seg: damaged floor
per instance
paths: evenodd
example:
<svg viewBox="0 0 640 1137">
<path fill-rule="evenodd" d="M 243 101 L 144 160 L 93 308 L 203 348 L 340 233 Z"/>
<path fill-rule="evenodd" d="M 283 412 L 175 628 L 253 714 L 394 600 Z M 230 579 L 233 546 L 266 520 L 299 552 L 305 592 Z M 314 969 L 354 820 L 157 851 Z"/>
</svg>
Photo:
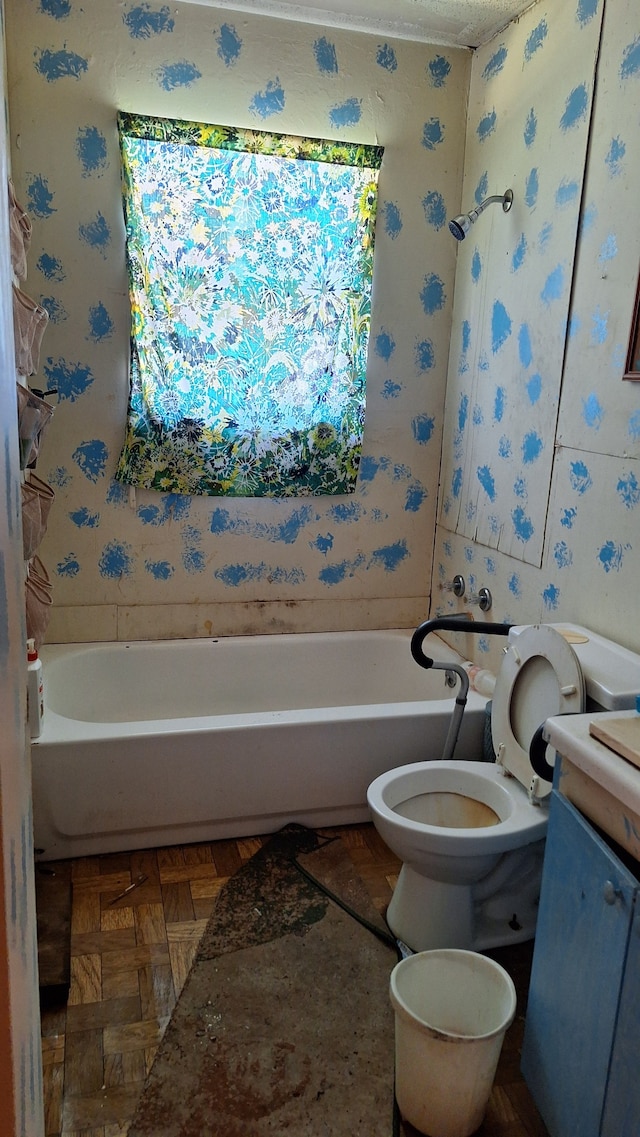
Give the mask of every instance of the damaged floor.
<svg viewBox="0 0 640 1137">
<path fill-rule="evenodd" d="M 71 924 L 71 982 L 68 1004 L 43 1010 L 42 1031 L 47 1137 L 115 1137 L 154 1131 L 153 1113 L 142 1108 L 131 1127 L 149 1071 L 221 889 L 270 839 L 263 837 L 81 859 L 58 866 L 71 869 L 73 900 Z M 532 945 L 491 952 L 511 973 L 519 994 L 518 1015 L 506 1038 L 485 1122 L 478 1132 L 481 1137 L 546 1137 L 546 1131 L 519 1072 L 519 1054 Z M 322 831 L 328 835 L 338 835 L 371 899 L 374 913 L 385 911 L 400 865 L 370 825 Z M 151 1092 L 157 1107 L 166 1111 L 166 1102 L 185 1103 L 193 1093 L 193 1061 L 173 1061 L 165 1039 L 141 1103 L 148 1107 Z M 258 967 L 264 996 L 274 947 L 251 945 L 247 962 L 254 973 Z M 295 1001 L 278 1002 L 278 1027 L 281 1035 L 295 1034 L 301 1014 Z M 300 1137 L 317 1132 L 303 1114 L 289 1116 L 287 1131 Z M 351 1137 L 353 1130 L 334 1114 L 329 1127 L 321 1130 L 339 1137 Z M 365 1103 L 374 1095 L 373 1079 L 359 1072 L 359 1090 Z M 180 1015 L 192 1027 L 182 999 L 170 1030 L 178 1031 Z M 229 1132 L 228 1119 L 210 1127 L 206 1137 Z M 371 1070 L 387 1065 L 384 1051 L 371 1054 Z M 263 1131 L 247 1120 L 244 1137 Z M 132 882 L 141 881 L 133 890 L 121 896 Z M 386 1120 L 380 1123 L 380 1133 L 386 1133 Z M 171 1091 L 161 1106 L 170 1079 Z M 296 1086 L 285 1099 L 295 1098 Z M 195 973 L 190 982 L 197 992 Z"/>
</svg>

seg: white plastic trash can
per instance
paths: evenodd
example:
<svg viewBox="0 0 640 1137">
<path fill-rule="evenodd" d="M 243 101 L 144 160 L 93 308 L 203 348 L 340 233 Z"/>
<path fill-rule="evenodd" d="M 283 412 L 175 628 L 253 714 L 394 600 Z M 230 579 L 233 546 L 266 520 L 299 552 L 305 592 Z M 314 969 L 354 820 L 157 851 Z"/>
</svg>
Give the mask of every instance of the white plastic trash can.
<svg viewBox="0 0 640 1137">
<path fill-rule="evenodd" d="M 403 1118 L 428 1137 L 470 1137 L 482 1122 L 492 1087 L 505 1033 L 516 1014 L 516 991 L 510 976 L 498 963 L 476 952 L 454 949 L 437 949 L 418 953 L 401 960 L 393 969 L 390 980 L 390 998 L 395 1014 L 395 1075 L 397 1104 Z"/>
</svg>

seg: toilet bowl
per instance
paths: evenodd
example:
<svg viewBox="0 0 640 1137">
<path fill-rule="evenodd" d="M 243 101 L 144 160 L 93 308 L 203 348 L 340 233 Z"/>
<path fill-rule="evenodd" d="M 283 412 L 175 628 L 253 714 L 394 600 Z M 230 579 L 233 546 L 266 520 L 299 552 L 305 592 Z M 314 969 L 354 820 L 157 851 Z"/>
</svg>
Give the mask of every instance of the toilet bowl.
<svg viewBox="0 0 640 1137">
<path fill-rule="evenodd" d="M 374 825 L 385 843 L 402 861 L 401 871 L 385 918 L 394 935 L 416 952 L 444 947 L 483 950 L 531 939 L 535 930 L 551 783 L 534 772 L 529 755 L 530 744 L 544 721 L 554 715 L 586 710 L 590 674 L 595 674 L 595 697 L 589 699 L 589 709 L 633 706 L 632 693 L 606 681 L 606 674 L 625 673 L 619 659 L 620 652 L 640 665 L 640 658 L 603 638 L 576 626 L 535 625 L 512 628 L 496 683 L 491 710 L 491 730 L 495 761 L 430 760 L 401 766 L 383 773 L 370 784 L 367 797 Z"/>
</svg>

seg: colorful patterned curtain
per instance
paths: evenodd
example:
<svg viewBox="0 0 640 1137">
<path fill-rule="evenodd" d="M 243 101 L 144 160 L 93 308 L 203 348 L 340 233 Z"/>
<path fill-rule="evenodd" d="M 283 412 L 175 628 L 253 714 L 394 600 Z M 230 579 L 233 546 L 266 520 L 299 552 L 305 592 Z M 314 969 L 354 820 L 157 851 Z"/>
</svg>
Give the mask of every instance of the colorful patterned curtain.
<svg viewBox="0 0 640 1137">
<path fill-rule="evenodd" d="M 350 493 L 354 490 L 362 442 L 377 183 L 383 148 L 297 138 L 238 129 L 120 114 L 118 119 L 123 171 L 123 189 L 132 318 L 129 410 L 125 440 L 115 477 L 123 483 L 160 491 L 195 495 L 286 496 Z"/>
</svg>

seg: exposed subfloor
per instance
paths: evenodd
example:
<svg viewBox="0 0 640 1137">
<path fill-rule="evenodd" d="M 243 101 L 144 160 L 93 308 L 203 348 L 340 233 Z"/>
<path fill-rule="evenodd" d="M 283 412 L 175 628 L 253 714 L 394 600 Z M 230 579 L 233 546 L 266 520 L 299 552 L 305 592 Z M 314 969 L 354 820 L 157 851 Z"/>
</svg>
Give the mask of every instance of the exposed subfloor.
<svg viewBox="0 0 640 1137">
<path fill-rule="evenodd" d="M 126 1137 L 159 1043 L 186 978 L 221 887 L 269 840 L 269 836 L 63 861 L 57 868 L 71 871 L 73 890 L 71 925 L 71 980 L 68 1003 L 43 1009 L 42 1020 L 46 1137 Z M 478 1133 L 482 1137 L 547 1137 L 547 1133 L 521 1075 L 519 1061 L 532 947 L 531 943 L 489 953 L 510 971 L 518 992 L 518 1013 L 507 1034 L 485 1120 Z M 363 825 L 322 831 L 340 837 L 378 912 L 386 910 L 400 866 L 371 825 Z M 352 1137 L 336 1117 L 332 1137 Z M 113 899 L 141 877 L 147 878 L 114 904 Z M 176 1066 L 175 1100 L 181 1100 L 180 1067 Z M 296 1015 L 296 1008 L 283 1005 L 281 1015 Z M 305 1137 L 309 1130 L 298 1129 L 294 1137 Z"/>
</svg>

